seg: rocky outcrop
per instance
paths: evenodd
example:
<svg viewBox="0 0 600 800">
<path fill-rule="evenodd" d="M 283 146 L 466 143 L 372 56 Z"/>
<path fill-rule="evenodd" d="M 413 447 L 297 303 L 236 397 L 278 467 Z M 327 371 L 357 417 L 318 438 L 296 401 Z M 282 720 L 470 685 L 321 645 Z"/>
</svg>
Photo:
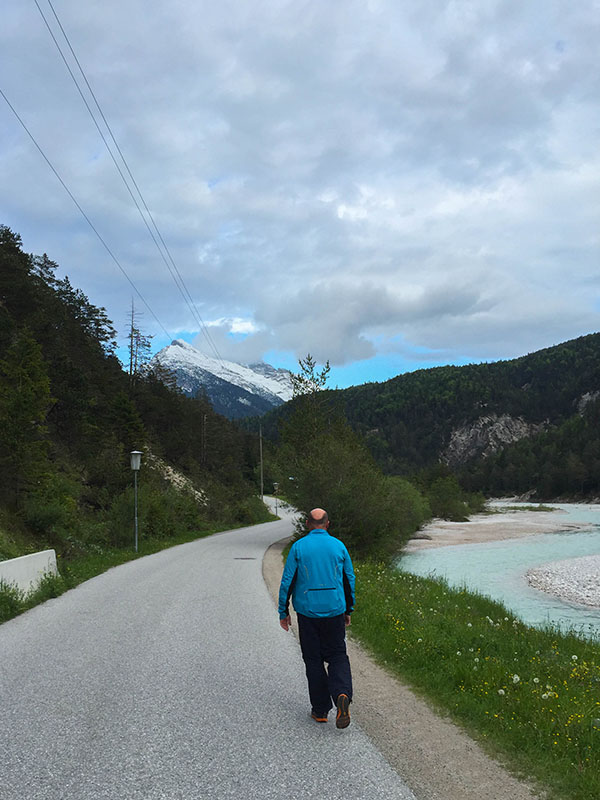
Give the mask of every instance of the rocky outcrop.
<svg viewBox="0 0 600 800">
<path fill-rule="evenodd" d="M 581 415 L 583 414 L 586 408 L 590 403 L 594 402 L 600 398 L 600 391 L 594 391 L 592 392 L 588 392 L 582 395 L 579 399 L 577 403 L 577 412 Z"/>
<path fill-rule="evenodd" d="M 145 455 L 145 459 L 151 467 L 157 470 L 162 476 L 167 481 L 178 491 L 190 494 L 198 504 L 204 506 L 208 505 L 208 497 L 202 490 L 198 490 L 188 478 L 180 472 L 169 465 L 161 459 L 147 451 Z"/>
<path fill-rule="evenodd" d="M 441 456 L 441 460 L 451 466 L 456 466 L 464 463 L 476 457 L 486 457 L 496 452 L 505 446 L 526 437 L 531 436 L 543 429 L 545 425 L 538 425 L 526 422 L 522 417 L 514 418 L 507 414 L 500 415 L 490 414 L 479 418 L 474 422 L 462 426 L 452 431 L 449 443 Z"/>
</svg>

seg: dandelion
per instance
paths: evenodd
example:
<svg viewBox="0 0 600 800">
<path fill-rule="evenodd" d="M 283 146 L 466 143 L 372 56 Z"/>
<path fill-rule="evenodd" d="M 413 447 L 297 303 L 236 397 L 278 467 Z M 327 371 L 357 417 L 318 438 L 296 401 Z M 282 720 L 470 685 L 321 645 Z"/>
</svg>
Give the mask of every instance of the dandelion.
<svg viewBox="0 0 600 800">
<path fill-rule="evenodd" d="M 456 655 L 459 656 L 463 655 L 462 654 L 461 651 L 457 651 Z"/>
<path fill-rule="evenodd" d="M 515 674 L 512 677 L 513 684 L 518 684 L 520 681 L 521 680 L 519 675 Z"/>
<path fill-rule="evenodd" d="M 420 643 L 422 642 L 422 638 L 420 638 L 417 640 L 419 644 Z"/>
<path fill-rule="evenodd" d="M 503 696 L 505 695 L 505 690 L 503 689 L 498 689 L 498 695 Z"/>
<path fill-rule="evenodd" d="M 474 662 L 478 663 L 480 659 L 477 657 L 475 657 L 474 660 Z"/>
<path fill-rule="evenodd" d="M 533 681 L 535 684 L 539 684 L 540 681 L 539 678 L 535 677 L 534 676 Z"/>
<path fill-rule="evenodd" d="M 467 627 L 471 628 L 472 627 L 472 623 L 468 622 L 470 623 L 467 623 Z"/>
<path fill-rule="evenodd" d="M 547 700 L 549 696 L 547 693 L 543 693 L 542 695 L 542 699 L 545 700 Z"/>
<path fill-rule="evenodd" d="M 573 661 L 577 661 L 578 659 L 577 655 L 572 655 L 571 658 Z"/>
</svg>

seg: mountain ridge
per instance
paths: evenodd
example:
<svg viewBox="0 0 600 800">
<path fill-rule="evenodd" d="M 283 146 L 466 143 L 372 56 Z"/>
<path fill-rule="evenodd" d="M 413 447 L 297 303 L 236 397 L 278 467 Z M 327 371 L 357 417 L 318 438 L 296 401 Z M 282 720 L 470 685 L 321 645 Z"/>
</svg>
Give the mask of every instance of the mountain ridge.
<svg viewBox="0 0 600 800">
<path fill-rule="evenodd" d="M 283 403 L 292 398 L 292 389 L 288 371 L 276 368 L 264 362 L 257 362 L 247 365 L 210 357 L 182 339 L 175 339 L 152 358 L 149 367 L 158 364 L 173 373 L 178 386 L 183 393 L 193 397 L 200 393 L 206 394 L 216 412 L 233 419 L 259 415 Z"/>
</svg>

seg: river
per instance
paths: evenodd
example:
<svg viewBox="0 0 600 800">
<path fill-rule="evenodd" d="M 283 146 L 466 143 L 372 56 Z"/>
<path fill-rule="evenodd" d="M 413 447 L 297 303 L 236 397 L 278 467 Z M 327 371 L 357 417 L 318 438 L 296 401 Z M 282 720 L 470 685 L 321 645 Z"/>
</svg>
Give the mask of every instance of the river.
<svg viewBox="0 0 600 800">
<path fill-rule="evenodd" d="M 600 638 L 600 609 L 572 604 L 529 586 L 525 577 L 528 569 L 553 561 L 600 553 L 600 507 L 581 504 L 551 504 L 564 512 L 565 523 L 590 523 L 589 530 L 579 532 L 565 531 L 483 543 L 454 545 L 431 548 L 402 556 L 398 563 L 401 569 L 422 576 L 445 577 L 450 585 L 476 591 L 501 602 L 517 616 L 529 625 L 538 626 L 553 625 L 564 631 L 571 629 L 589 638 Z M 492 504 L 500 508 L 505 504 L 500 501 Z"/>
</svg>

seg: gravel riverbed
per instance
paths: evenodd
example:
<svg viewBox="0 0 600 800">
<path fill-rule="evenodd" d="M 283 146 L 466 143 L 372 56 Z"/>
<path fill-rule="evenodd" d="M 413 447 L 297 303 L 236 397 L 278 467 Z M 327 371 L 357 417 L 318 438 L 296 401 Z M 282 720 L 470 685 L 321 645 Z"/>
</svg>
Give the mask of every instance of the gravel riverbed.
<svg viewBox="0 0 600 800">
<path fill-rule="evenodd" d="M 527 580 L 531 586 L 560 598 L 566 601 L 593 607 L 600 607 L 600 555 L 589 555 L 552 562 L 529 570 L 526 574 Z"/>
</svg>

